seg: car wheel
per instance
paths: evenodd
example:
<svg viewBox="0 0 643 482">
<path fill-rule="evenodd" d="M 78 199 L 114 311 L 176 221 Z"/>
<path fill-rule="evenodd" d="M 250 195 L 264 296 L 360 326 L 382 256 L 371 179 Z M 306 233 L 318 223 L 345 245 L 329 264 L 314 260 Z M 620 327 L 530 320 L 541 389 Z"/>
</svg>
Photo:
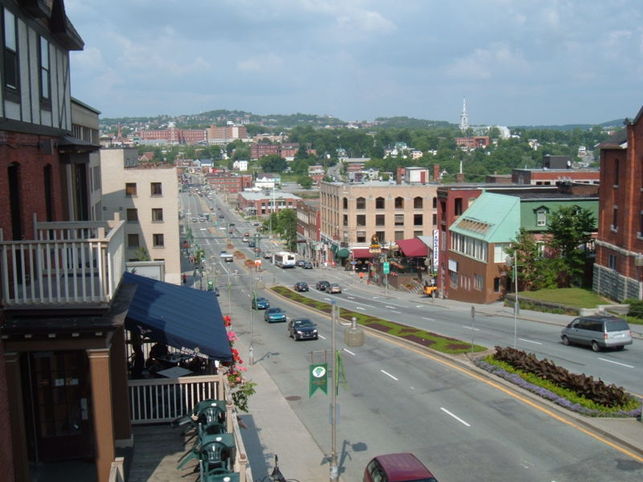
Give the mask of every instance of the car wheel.
<svg viewBox="0 0 643 482">
<path fill-rule="evenodd" d="M 592 341 L 591 347 L 594 352 L 598 352 L 600 351 L 600 347 L 596 341 Z"/>
<path fill-rule="evenodd" d="M 567 346 L 571 345 L 570 344 L 570 342 L 567 336 L 563 336 L 562 339 L 562 343 Z"/>
</svg>

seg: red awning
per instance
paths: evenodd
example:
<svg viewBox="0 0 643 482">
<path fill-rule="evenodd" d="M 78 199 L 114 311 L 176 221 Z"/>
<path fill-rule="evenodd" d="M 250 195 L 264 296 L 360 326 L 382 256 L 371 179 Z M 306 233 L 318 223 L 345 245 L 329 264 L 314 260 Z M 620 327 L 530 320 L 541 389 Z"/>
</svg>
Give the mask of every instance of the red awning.
<svg viewBox="0 0 643 482">
<path fill-rule="evenodd" d="M 351 251 L 353 252 L 352 253 L 353 259 L 365 259 L 372 258 L 373 256 L 370 252 L 368 248 L 356 248 Z"/>
<path fill-rule="evenodd" d="M 428 247 L 421 240 L 417 238 L 405 240 L 399 240 L 395 242 L 399 247 L 401 252 L 407 257 L 424 257 L 428 256 Z"/>
</svg>

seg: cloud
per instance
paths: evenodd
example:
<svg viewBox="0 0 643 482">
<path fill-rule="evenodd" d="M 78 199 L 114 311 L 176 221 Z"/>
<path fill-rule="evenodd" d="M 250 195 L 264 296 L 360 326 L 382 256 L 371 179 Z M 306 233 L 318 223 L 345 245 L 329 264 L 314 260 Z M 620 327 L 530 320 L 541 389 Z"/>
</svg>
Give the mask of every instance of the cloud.
<svg viewBox="0 0 643 482">
<path fill-rule="evenodd" d="M 519 73 L 523 75 L 531 71 L 529 62 L 525 60 L 520 52 L 513 49 L 506 45 L 496 43 L 485 49 L 481 48 L 476 48 L 468 55 L 454 61 L 446 66 L 446 72 L 448 76 L 461 79 L 478 80 L 486 80 L 506 74 L 511 73 Z"/>
<path fill-rule="evenodd" d="M 283 67 L 284 63 L 283 59 L 279 56 L 273 53 L 260 56 L 255 56 L 237 61 L 237 67 L 240 71 L 249 72 L 259 72 L 274 71 Z"/>
</svg>

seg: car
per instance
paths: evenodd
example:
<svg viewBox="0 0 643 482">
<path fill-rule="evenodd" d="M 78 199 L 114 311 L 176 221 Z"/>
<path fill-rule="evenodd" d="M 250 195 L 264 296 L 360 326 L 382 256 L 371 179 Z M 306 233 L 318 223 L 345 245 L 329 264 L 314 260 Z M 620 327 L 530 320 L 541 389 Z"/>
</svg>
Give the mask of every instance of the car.
<svg viewBox="0 0 643 482">
<path fill-rule="evenodd" d="M 262 297 L 256 297 L 254 298 L 253 298 L 251 306 L 252 306 L 252 309 L 263 310 L 270 308 L 270 304 L 268 300 L 266 298 Z"/>
<path fill-rule="evenodd" d="M 561 330 L 561 341 L 565 345 L 577 344 L 591 346 L 592 350 L 598 353 L 601 349 L 612 348 L 622 350 L 625 346 L 633 343 L 630 327 L 626 321 L 620 318 L 612 316 L 600 316 L 585 316 L 576 318 Z"/>
<path fill-rule="evenodd" d="M 268 308 L 264 314 L 264 320 L 269 323 L 278 322 L 286 322 L 287 320 L 286 315 L 280 308 L 276 307 Z"/>
<path fill-rule="evenodd" d="M 219 214 L 218 217 L 219 219 L 223 219 L 226 217 L 222 214 Z"/>
<path fill-rule="evenodd" d="M 298 292 L 304 292 L 309 291 L 309 287 L 307 283 L 302 281 L 298 282 L 296 282 L 294 286 L 294 290 Z"/>
<path fill-rule="evenodd" d="M 308 319 L 293 319 L 288 322 L 288 329 L 289 337 L 293 338 L 296 341 L 306 339 L 318 339 L 318 334 L 317 325 Z"/>
<path fill-rule="evenodd" d="M 395 453 L 393 454 L 387 454 L 374 457 L 366 466 L 363 477 L 363 482 L 409 482 L 413 481 L 422 482 L 439 482 L 424 464 L 414 455 L 410 453 Z"/>
<path fill-rule="evenodd" d="M 341 286 L 337 283 L 331 283 L 329 287 L 325 290 L 329 293 L 334 294 L 338 294 L 342 293 L 342 289 Z"/>
<path fill-rule="evenodd" d="M 298 267 L 303 267 L 303 266 L 305 262 L 304 260 L 297 260 L 295 264 Z"/>
<path fill-rule="evenodd" d="M 255 226 L 260 226 L 260 223 L 259 222 L 255 222 L 254 221 L 253 226 L 257 227 Z"/>
<path fill-rule="evenodd" d="M 191 220 L 191 222 L 195 223 L 198 222 L 198 218 L 196 217 L 192 217 Z"/>
<path fill-rule="evenodd" d="M 255 241 L 251 240 L 249 240 L 248 243 L 248 247 L 251 248 L 255 248 L 256 246 L 256 245 Z"/>
<path fill-rule="evenodd" d="M 330 286 L 330 282 L 323 280 L 322 281 L 318 281 L 316 284 L 316 289 L 320 291 L 326 291 L 329 287 Z"/>
<path fill-rule="evenodd" d="M 309 261 L 305 261 L 301 267 L 304 269 L 313 269 L 313 264 Z"/>
<path fill-rule="evenodd" d="M 272 259 L 272 253 L 268 252 L 264 252 L 263 257 L 265 259 Z"/>
</svg>

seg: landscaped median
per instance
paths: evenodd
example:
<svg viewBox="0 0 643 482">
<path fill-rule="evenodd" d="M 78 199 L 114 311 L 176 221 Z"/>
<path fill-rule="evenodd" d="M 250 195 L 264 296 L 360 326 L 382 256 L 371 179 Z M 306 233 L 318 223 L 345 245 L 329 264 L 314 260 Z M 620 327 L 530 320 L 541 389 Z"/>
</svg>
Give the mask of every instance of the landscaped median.
<svg viewBox="0 0 643 482">
<path fill-rule="evenodd" d="M 340 307 L 339 317 L 350 322 L 354 316 L 358 324 L 383 333 L 412 342 L 439 352 L 450 354 L 460 354 L 487 351 L 486 347 L 469 343 L 464 341 L 432 333 L 419 328 L 412 327 L 396 322 L 387 320 L 353 311 Z M 270 289 L 279 295 L 327 314 L 331 314 L 331 304 L 313 299 L 302 295 L 286 287 L 276 286 Z"/>
</svg>

